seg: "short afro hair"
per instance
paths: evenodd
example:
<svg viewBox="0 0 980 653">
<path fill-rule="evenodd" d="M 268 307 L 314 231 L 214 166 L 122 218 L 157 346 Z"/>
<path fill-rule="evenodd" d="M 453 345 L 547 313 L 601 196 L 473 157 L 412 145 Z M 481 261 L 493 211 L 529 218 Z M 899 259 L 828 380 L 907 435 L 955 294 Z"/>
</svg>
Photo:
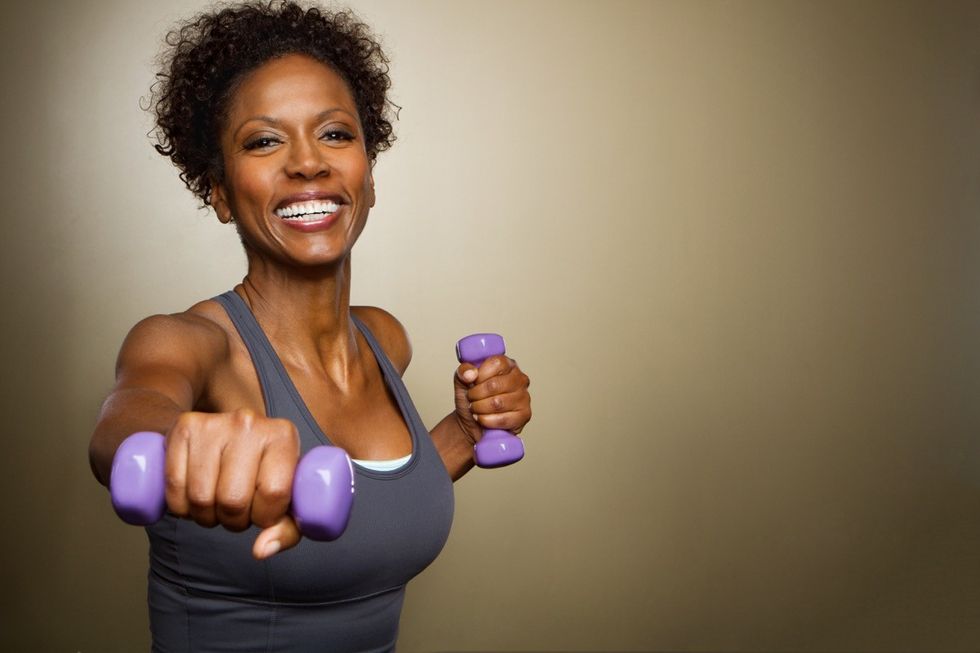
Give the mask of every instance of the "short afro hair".
<svg viewBox="0 0 980 653">
<path fill-rule="evenodd" d="M 315 7 L 305 8 L 292 1 L 276 0 L 267 3 L 249 2 L 225 7 L 199 15 L 169 32 L 149 105 L 156 117 L 156 151 L 170 158 L 180 171 L 180 178 L 205 206 L 210 205 L 213 182 L 223 180 L 223 162 L 219 136 L 227 111 L 227 105 L 236 87 L 247 74 L 269 61 L 290 54 L 305 54 L 331 67 L 344 79 L 351 91 L 363 127 L 366 152 L 373 165 L 379 152 L 389 149 L 395 140 L 392 124 L 395 106 L 386 97 L 390 84 L 388 60 L 375 36 L 350 10 L 328 12 Z"/>
</svg>

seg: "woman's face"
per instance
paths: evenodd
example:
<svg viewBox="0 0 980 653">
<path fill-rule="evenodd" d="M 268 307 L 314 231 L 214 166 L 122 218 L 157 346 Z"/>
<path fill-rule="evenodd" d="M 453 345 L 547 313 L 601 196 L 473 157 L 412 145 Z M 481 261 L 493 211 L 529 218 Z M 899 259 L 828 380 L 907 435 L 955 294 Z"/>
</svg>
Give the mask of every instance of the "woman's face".
<svg viewBox="0 0 980 653">
<path fill-rule="evenodd" d="M 225 176 L 213 187 L 212 204 L 223 223 L 233 218 L 252 256 L 290 265 L 319 265 L 335 263 L 346 257 L 363 228 L 375 198 L 371 170 L 356 105 L 345 81 L 329 67 L 304 55 L 292 54 L 268 62 L 248 75 L 231 97 L 221 139 Z"/>
</svg>

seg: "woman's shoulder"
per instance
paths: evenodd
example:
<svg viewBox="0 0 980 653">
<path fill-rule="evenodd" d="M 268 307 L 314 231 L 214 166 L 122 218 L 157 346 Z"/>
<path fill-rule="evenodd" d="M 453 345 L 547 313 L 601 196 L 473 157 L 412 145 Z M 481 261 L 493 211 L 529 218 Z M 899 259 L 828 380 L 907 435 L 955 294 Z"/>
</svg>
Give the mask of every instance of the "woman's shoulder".
<svg viewBox="0 0 980 653">
<path fill-rule="evenodd" d="M 404 373 L 410 363 L 412 355 L 411 343 L 407 332 L 401 322 L 386 310 L 371 306 L 352 306 L 351 313 L 366 325 L 400 374 Z"/>
<path fill-rule="evenodd" d="M 130 330 L 123 342 L 116 362 L 116 389 L 136 388 L 157 390 L 188 410 L 220 411 L 222 405 L 246 406 L 249 396 L 261 397 L 261 389 L 248 387 L 248 380 L 255 380 L 253 371 L 243 372 L 242 360 L 249 360 L 243 344 L 235 342 L 231 333 L 235 328 L 218 302 L 207 300 L 194 305 L 182 312 L 152 315 L 141 320 Z M 229 397 L 235 401 L 223 404 L 215 397 Z M 257 405 L 261 408 L 261 398 Z"/>
<path fill-rule="evenodd" d="M 121 354 L 127 354 L 146 362 L 178 361 L 182 359 L 193 359 L 196 364 L 206 366 L 227 355 L 229 348 L 228 329 L 222 322 L 227 319 L 222 308 L 211 300 L 205 300 L 194 305 L 182 312 L 152 315 L 142 319 L 134 325 L 125 339 Z"/>
</svg>

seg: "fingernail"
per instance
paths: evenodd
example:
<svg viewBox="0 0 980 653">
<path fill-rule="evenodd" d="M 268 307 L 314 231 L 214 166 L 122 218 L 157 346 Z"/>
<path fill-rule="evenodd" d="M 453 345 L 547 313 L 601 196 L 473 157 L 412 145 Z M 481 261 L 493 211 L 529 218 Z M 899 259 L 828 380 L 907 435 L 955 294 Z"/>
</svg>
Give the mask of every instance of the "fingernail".
<svg viewBox="0 0 980 653">
<path fill-rule="evenodd" d="M 463 380 L 467 382 L 472 382 L 477 378 L 478 374 L 476 370 L 470 370 L 464 371 L 463 376 Z"/>
<path fill-rule="evenodd" d="M 272 540 L 265 546 L 264 550 L 264 554 L 266 557 L 270 557 L 274 555 L 280 551 L 281 547 L 280 541 L 276 540 Z"/>
</svg>

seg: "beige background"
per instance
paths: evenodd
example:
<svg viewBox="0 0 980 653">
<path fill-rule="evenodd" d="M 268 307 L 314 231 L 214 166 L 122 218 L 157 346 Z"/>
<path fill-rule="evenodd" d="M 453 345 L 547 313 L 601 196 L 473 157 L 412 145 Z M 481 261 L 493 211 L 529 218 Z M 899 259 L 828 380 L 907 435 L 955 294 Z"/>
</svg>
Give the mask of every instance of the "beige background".
<svg viewBox="0 0 980 653">
<path fill-rule="evenodd" d="M 406 378 L 429 424 L 449 410 L 453 342 L 472 330 L 499 330 L 533 379 L 535 419 L 526 431 L 528 458 L 515 468 L 471 474 L 457 485 L 457 517 L 449 544 L 437 562 L 409 587 L 401 650 L 972 651 L 980 649 L 980 199 L 980 5 L 930 2 L 365 2 L 354 5 L 384 36 L 393 64 L 400 141 L 376 169 L 380 200 L 356 255 L 354 300 L 392 309 L 414 335 L 415 361 Z M 231 287 L 244 272 L 235 235 L 196 205 L 145 136 L 151 124 L 138 105 L 152 81 L 152 61 L 168 25 L 201 7 L 200 2 L 5 3 L 2 12 L 2 152 L 3 531 L 0 648 L 11 651 L 106 652 L 146 649 L 145 536 L 117 521 L 87 468 L 86 445 L 99 402 L 111 384 L 114 354 L 130 325 L 149 313 L 174 311 Z"/>
</svg>

